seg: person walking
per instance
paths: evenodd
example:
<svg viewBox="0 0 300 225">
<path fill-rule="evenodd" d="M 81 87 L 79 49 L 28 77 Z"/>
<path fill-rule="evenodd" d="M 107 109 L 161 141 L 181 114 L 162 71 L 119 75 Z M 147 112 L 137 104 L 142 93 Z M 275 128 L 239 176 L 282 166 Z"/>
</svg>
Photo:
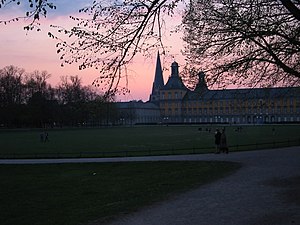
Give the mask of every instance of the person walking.
<svg viewBox="0 0 300 225">
<path fill-rule="evenodd" d="M 220 152 L 220 145 L 221 133 L 218 128 L 217 130 L 216 128 L 215 137 L 215 145 L 216 147 L 215 154 L 219 154 Z"/>
<path fill-rule="evenodd" d="M 43 142 L 44 142 L 44 133 L 40 133 L 40 141 Z"/>
<path fill-rule="evenodd" d="M 220 150 L 224 153 L 228 154 L 229 150 L 228 148 L 226 135 L 225 132 L 225 128 L 223 129 L 222 130 L 220 137 Z"/>
<path fill-rule="evenodd" d="M 49 137 L 48 139 L 49 135 L 47 131 L 45 131 L 44 134 L 44 142 L 48 142 L 49 141 Z"/>
</svg>

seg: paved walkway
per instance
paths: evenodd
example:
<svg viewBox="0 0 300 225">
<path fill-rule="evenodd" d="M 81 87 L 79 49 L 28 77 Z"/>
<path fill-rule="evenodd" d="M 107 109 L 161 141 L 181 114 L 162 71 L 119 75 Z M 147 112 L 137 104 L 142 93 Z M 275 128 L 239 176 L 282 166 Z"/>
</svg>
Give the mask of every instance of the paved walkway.
<svg viewBox="0 0 300 225">
<path fill-rule="evenodd" d="M 225 225 L 277 225 L 300 224 L 300 147 L 293 147 L 278 149 L 254 151 L 215 155 L 211 154 L 179 156 L 140 157 L 100 159 L 67 159 L 45 160 L 0 160 L 0 164 L 49 163 L 107 162 L 124 161 L 174 160 L 215 160 L 241 162 L 243 166 L 239 171 L 228 177 L 180 195 L 165 202 L 155 204 L 111 223 L 109 225 Z"/>
<path fill-rule="evenodd" d="M 110 225 L 155 225 L 159 224 L 166 225 L 222 225 L 226 224 L 231 225 L 277 225 L 300 224 L 300 147 L 271 150 L 233 153 L 228 155 L 204 155 L 190 156 L 185 159 L 197 159 L 225 160 L 239 162 L 244 165 L 238 172 L 226 178 L 181 195 L 173 199 L 147 208 L 112 223 Z"/>
</svg>

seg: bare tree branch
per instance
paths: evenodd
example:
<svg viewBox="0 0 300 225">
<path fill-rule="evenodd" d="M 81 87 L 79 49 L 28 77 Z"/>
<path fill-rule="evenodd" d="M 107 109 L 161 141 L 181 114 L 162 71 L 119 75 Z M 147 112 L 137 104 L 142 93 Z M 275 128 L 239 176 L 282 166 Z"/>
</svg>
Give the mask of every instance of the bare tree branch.
<svg viewBox="0 0 300 225">
<path fill-rule="evenodd" d="M 290 0 L 280 0 L 280 1 L 285 8 L 298 20 L 300 21 L 300 9 Z M 299 1 L 297 1 L 298 3 L 299 5 Z"/>
<path fill-rule="evenodd" d="M 94 81 L 94 85 L 101 87 L 108 93 L 111 91 L 117 91 L 120 86 L 120 82 L 123 77 L 127 78 L 127 67 L 135 56 L 139 54 L 146 56 L 149 51 L 156 51 L 160 48 L 165 49 L 164 44 L 162 39 L 164 18 L 164 14 L 172 14 L 172 11 L 177 5 L 180 0 L 141 0 L 131 1 L 128 0 L 108 5 L 101 1 L 94 1 L 93 5 L 80 10 L 84 17 L 69 17 L 73 20 L 79 23 L 71 29 L 67 29 L 59 26 L 51 26 L 57 28 L 58 34 L 49 33 L 49 36 L 59 41 L 57 45 L 57 51 L 63 61 L 61 65 L 76 63 L 80 63 L 79 69 L 83 69 L 93 67 L 99 70 L 100 76 Z M 68 42 L 63 36 L 67 36 Z M 64 34 L 62 36 L 58 33 Z"/>
<path fill-rule="evenodd" d="M 53 10 L 57 8 L 56 7 L 53 3 L 48 1 L 49 0 L 22 0 L 24 1 L 18 0 L 1 0 L 0 3 L 0 9 L 6 7 L 13 4 L 19 5 L 24 5 L 29 9 L 25 11 L 25 15 L 16 17 L 6 20 L 1 20 L 0 18 L 0 24 L 2 24 L 6 25 L 13 22 L 18 22 L 21 20 L 29 20 L 30 22 L 25 26 L 23 28 L 28 31 L 36 29 L 38 31 L 40 31 L 40 25 L 39 21 L 41 16 L 45 17 L 46 18 L 49 10 Z"/>
<path fill-rule="evenodd" d="M 244 0 L 224 1 L 226 0 L 204 1 L 199 0 L 197 1 L 191 1 L 192 7 L 186 10 L 186 14 L 183 22 L 185 26 L 185 31 L 184 40 L 186 41 L 185 52 L 187 63 L 186 69 L 190 70 L 192 65 L 196 68 L 203 69 L 209 73 L 208 81 L 212 84 L 216 84 L 222 87 L 232 84 L 251 86 L 258 81 L 260 86 L 281 85 L 290 85 L 300 81 L 300 44 L 299 40 L 300 28 L 300 23 L 291 13 L 287 11 L 281 3 L 274 0 Z"/>
</svg>

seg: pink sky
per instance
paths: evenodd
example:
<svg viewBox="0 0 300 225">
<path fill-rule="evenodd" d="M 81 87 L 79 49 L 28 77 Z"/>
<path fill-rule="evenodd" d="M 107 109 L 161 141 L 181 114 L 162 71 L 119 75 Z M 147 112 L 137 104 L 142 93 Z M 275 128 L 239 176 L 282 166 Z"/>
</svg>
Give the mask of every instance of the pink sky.
<svg viewBox="0 0 300 225">
<path fill-rule="evenodd" d="M 77 75 L 81 78 L 84 85 L 88 85 L 92 83 L 94 79 L 98 76 L 98 71 L 94 69 L 78 70 L 78 64 L 68 65 L 62 67 L 60 66 L 61 62 L 55 48 L 56 42 L 47 35 L 48 31 L 55 33 L 55 30 L 49 27 L 50 24 L 69 26 L 70 21 L 67 14 L 66 16 L 58 16 L 54 18 L 47 18 L 46 20 L 42 20 L 41 32 L 32 31 L 27 34 L 23 29 L 23 23 L 12 23 L 8 25 L 4 25 L 0 24 L 0 43 L 0 68 L 10 65 L 13 65 L 25 69 L 27 73 L 36 70 L 42 71 L 45 70 L 52 75 L 48 82 L 54 86 L 58 84 L 61 76 Z M 126 101 L 131 100 L 140 100 L 147 101 L 151 92 L 154 76 L 156 57 L 156 53 L 154 53 L 151 59 L 147 59 L 140 57 L 137 57 L 129 68 L 129 82 L 128 87 L 131 93 L 125 96 L 118 97 L 118 100 Z M 182 44 L 179 36 L 170 36 L 166 33 L 166 42 L 168 45 L 172 45 L 170 52 L 179 63 L 179 64 L 183 63 L 182 57 L 180 54 Z M 161 57 L 162 62 L 166 68 L 169 68 L 172 60 L 173 59 Z M 166 82 L 170 72 L 165 70 L 164 75 L 164 80 Z M 172 27 L 173 23 L 168 25 Z M 54 10 L 52 14 L 56 14 Z M 0 20 L 4 17 L 0 16 Z M 177 25 L 178 20 L 175 25 Z"/>
</svg>

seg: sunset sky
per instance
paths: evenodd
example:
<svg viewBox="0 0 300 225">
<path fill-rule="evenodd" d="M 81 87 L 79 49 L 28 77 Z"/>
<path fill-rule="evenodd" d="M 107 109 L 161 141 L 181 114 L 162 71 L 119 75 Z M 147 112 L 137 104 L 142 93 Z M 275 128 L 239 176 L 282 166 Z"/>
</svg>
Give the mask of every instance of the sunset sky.
<svg viewBox="0 0 300 225">
<path fill-rule="evenodd" d="M 78 64 L 68 65 L 64 67 L 60 66 L 61 62 L 56 52 L 55 46 L 57 42 L 49 37 L 47 34 L 50 30 L 54 34 L 56 30 L 50 27 L 50 24 L 55 25 L 61 25 L 69 28 L 73 22 L 69 18 L 70 15 L 76 15 L 79 9 L 88 4 L 92 0 L 72 0 L 72 4 L 66 0 L 53 0 L 58 9 L 50 11 L 47 18 L 40 20 L 42 32 L 32 31 L 28 33 L 23 30 L 23 26 L 28 24 L 28 21 L 23 21 L 16 23 L 11 23 L 8 25 L 0 24 L 0 69 L 11 64 L 20 68 L 24 68 L 28 73 L 37 70 L 41 71 L 45 70 L 52 75 L 48 82 L 54 86 L 58 84 L 61 76 L 66 76 L 77 75 L 81 78 L 84 85 L 90 85 L 96 77 L 100 74 L 96 69 L 87 69 L 82 71 L 78 70 Z M 131 93 L 125 96 L 117 98 L 122 101 L 135 100 L 140 100 L 147 101 L 151 91 L 155 68 L 156 56 L 155 52 L 151 58 L 145 59 L 140 56 L 135 59 L 129 70 L 129 88 Z M 183 58 L 180 54 L 182 44 L 179 36 L 170 36 L 168 32 L 165 35 L 166 44 L 172 47 L 170 51 L 174 58 L 179 64 L 183 64 Z M 0 9 L 0 20 L 22 16 L 25 14 L 21 6 L 13 5 Z M 169 68 L 170 64 L 172 60 L 172 56 L 165 58 L 161 55 L 161 59 L 164 67 Z M 166 24 L 171 28 L 178 24 L 180 16 L 177 21 L 173 18 L 172 23 Z M 164 71 L 164 77 L 165 83 L 169 75 L 170 71 Z"/>
</svg>

